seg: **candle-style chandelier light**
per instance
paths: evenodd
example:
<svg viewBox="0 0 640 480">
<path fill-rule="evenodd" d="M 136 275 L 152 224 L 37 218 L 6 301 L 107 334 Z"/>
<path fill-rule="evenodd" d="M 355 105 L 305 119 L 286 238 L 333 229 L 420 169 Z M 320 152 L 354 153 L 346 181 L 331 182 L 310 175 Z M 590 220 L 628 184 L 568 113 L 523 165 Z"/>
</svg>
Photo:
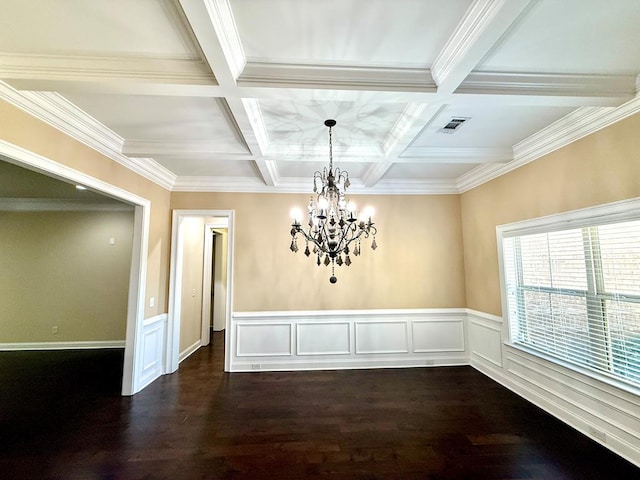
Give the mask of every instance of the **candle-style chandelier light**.
<svg viewBox="0 0 640 480">
<path fill-rule="evenodd" d="M 317 258 L 317 265 L 331 266 L 332 274 L 329 281 L 336 284 L 335 265 L 351 265 L 350 253 L 358 257 L 361 251 L 361 239 L 372 236 L 371 248 L 375 250 L 377 246 L 375 237 L 377 230 L 372 220 L 373 209 L 366 209 L 360 214 L 356 210 L 356 206 L 345 198 L 346 191 L 350 184 L 348 172 L 333 167 L 332 138 L 332 129 L 336 124 L 336 120 L 330 119 L 323 122 L 329 129 L 329 167 L 314 173 L 313 195 L 311 196 L 308 208 L 307 225 L 301 226 L 302 214 L 299 209 L 292 209 L 293 222 L 291 230 L 292 239 L 290 248 L 293 253 L 298 252 L 297 235 L 301 234 L 304 238 L 306 246 L 304 252 L 307 257 L 313 253 Z M 314 247 L 309 248 L 310 242 Z"/>
</svg>

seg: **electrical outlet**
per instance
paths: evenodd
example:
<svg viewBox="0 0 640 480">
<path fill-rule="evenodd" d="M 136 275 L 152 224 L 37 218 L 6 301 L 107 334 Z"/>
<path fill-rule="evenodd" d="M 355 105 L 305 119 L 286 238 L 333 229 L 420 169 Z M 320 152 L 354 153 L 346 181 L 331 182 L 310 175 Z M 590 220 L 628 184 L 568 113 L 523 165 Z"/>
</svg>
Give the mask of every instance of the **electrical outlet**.
<svg viewBox="0 0 640 480">
<path fill-rule="evenodd" d="M 109 245 L 115 245 L 116 241 L 116 238 L 114 237 L 110 237 L 109 240 Z"/>
<path fill-rule="evenodd" d="M 58 326 L 52 326 L 51 331 L 52 334 L 58 334 L 59 328 Z"/>
<path fill-rule="evenodd" d="M 252 371 L 253 370 L 260 370 L 261 368 L 261 364 L 257 363 L 253 363 L 255 364 L 251 364 Z"/>
</svg>

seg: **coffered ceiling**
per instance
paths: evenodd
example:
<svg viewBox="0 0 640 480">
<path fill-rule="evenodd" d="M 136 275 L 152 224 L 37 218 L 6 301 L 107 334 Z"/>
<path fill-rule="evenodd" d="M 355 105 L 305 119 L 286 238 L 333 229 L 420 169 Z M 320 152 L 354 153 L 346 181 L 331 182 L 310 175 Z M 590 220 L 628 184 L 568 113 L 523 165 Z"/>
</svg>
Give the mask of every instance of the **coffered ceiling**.
<svg viewBox="0 0 640 480">
<path fill-rule="evenodd" d="M 0 95 L 165 187 L 175 190 L 309 192 L 312 174 L 328 162 L 328 137 L 324 119 L 334 118 L 334 163 L 350 172 L 354 192 L 407 193 L 458 193 L 561 144 L 562 135 L 576 138 L 576 126 L 635 98 L 640 64 L 640 1 L 632 0 L 148 0 L 100 2 L 81 0 L 3 0 L 0 30 Z M 455 117 L 466 121 L 452 133 L 442 128 Z"/>
</svg>

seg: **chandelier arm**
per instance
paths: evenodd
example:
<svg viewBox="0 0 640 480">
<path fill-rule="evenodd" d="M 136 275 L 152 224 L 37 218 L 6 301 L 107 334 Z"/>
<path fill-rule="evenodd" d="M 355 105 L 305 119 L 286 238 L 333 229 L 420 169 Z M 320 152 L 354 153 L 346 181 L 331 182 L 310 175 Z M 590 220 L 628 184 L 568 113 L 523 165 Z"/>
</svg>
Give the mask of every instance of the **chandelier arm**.
<svg viewBox="0 0 640 480">
<path fill-rule="evenodd" d="M 353 252 L 356 256 L 360 254 L 360 239 L 373 235 L 372 250 L 377 248 L 375 237 L 377 230 L 369 216 L 368 222 L 357 218 L 352 207 L 347 204 L 346 191 L 350 185 L 349 172 L 333 166 L 333 151 L 332 128 L 336 124 L 335 120 L 325 120 L 325 126 L 329 127 L 329 166 L 313 173 L 313 193 L 309 201 L 307 223 L 304 227 L 295 219 L 291 229 L 292 241 L 290 248 L 294 253 L 298 251 L 296 240 L 299 232 L 306 242 L 305 255 L 310 256 L 309 243 L 313 244 L 313 253 L 317 255 L 317 265 L 331 266 L 331 273 L 330 282 L 336 284 L 335 265 L 351 265 L 350 253 L 352 253 L 350 247 L 354 242 Z M 320 260 L 324 255 L 324 261 Z"/>
<path fill-rule="evenodd" d="M 363 230 L 358 231 L 358 227 L 354 224 L 348 224 L 342 231 L 341 238 L 339 244 L 340 248 L 338 248 L 339 252 L 341 253 L 354 241 L 361 237 L 366 232 Z M 365 238 L 369 236 L 367 234 Z"/>
</svg>

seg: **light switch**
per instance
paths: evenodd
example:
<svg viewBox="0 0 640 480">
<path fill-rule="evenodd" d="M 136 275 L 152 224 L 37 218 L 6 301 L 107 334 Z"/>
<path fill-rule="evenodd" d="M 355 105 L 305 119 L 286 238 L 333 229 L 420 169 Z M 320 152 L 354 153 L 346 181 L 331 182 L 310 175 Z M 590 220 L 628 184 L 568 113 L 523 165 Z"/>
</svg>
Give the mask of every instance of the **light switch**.
<svg viewBox="0 0 640 480">
<path fill-rule="evenodd" d="M 149 307 L 154 307 L 155 305 L 155 297 L 151 296 L 153 297 L 150 297 L 149 302 Z"/>
<path fill-rule="evenodd" d="M 109 245 L 115 245 L 116 241 L 115 237 L 110 237 L 109 240 Z"/>
</svg>

